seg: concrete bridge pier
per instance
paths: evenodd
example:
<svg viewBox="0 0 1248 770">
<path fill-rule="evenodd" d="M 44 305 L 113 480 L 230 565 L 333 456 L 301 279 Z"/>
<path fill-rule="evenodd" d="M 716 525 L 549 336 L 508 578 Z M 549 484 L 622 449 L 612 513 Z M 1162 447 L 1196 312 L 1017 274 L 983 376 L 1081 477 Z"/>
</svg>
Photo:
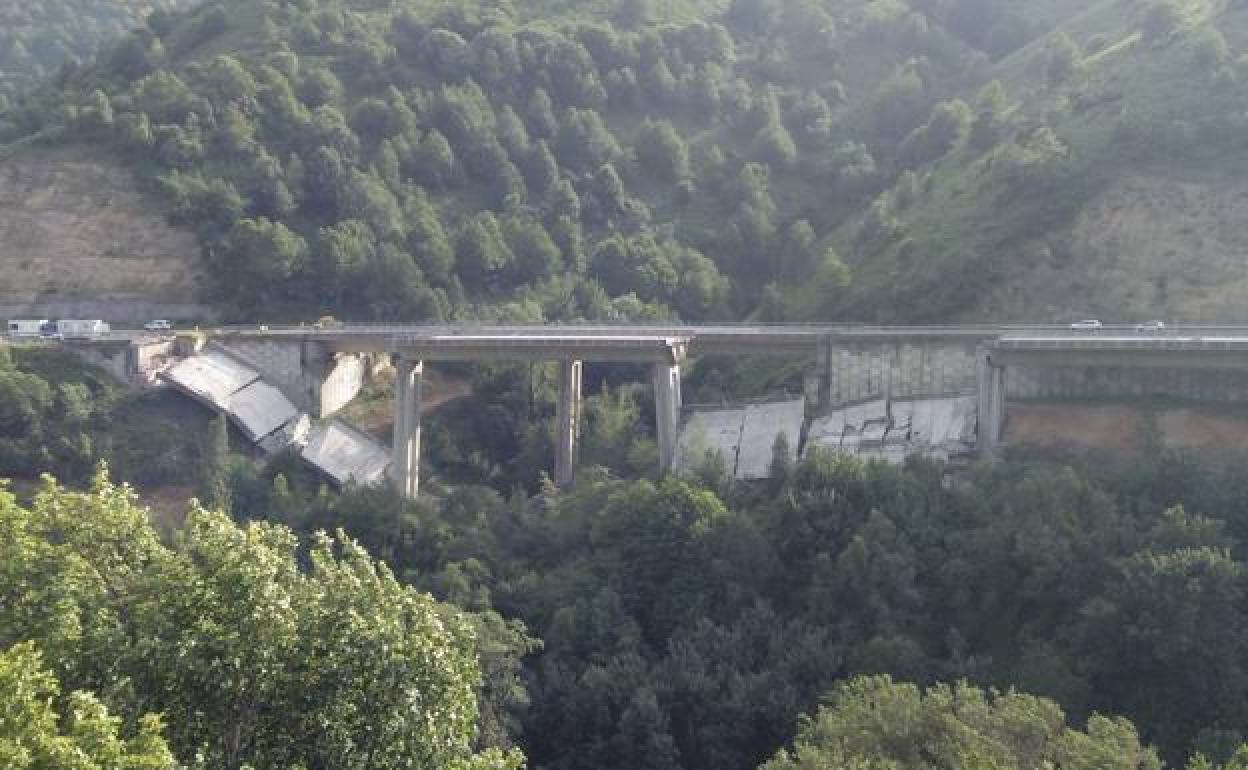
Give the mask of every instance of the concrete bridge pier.
<svg viewBox="0 0 1248 770">
<path fill-rule="evenodd" d="M 396 367 L 394 426 L 392 457 L 390 469 L 391 480 L 399 494 L 407 499 L 416 499 L 419 486 L 420 460 L 420 424 L 422 407 L 423 361 L 399 357 Z"/>
<path fill-rule="evenodd" d="M 556 452 L 555 483 L 562 488 L 571 485 L 574 480 L 577 461 L 581 412 L 582 380 L 582 362 L 578 360 L 564 359 L 560 363 L 558 400 L 556 406 Z"/>
<path fill-rule="evenodd" d="M 815 378 L 816 382 L 815 410 L 818 412 L 831 406 L 834 370 L 833 349 L 833 341 L 831 337 L 825 336 L 819 340 L 816 350 Z"/>
<path fill-rule="evenodd" d="M 977 448 L 982 456 L 989 457 L 995 453 L 999 445 L 1003 430 L 1006 389 L 1005 367 L 994 363 L 990 352 L 982 348 L 977 354 L 977 415 L 978 419 L 977 440 Z"/>
<path fill-rule="evenodd" d="M 653 365 L 654 392 L 656 416 L 656 435 L 658 446 L 661 472 L 667 473 L 672 469 L 676 458 L 680 416 L 682 406 L 681 395 L 681 372 L 679 363 L 658 362 Z"/>
</svg>

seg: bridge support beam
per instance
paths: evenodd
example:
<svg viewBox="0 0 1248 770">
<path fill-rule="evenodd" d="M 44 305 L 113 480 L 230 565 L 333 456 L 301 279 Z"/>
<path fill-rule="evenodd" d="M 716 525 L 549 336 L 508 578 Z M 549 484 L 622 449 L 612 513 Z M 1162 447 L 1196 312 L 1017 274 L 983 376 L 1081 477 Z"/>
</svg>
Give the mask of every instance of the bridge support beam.
<svg viewBox="0 0 1248 770">
<path fill-rule="evenodd" d="M 581 411 L 582 379 L 582 361 L 566 359 L 560 362 L 558 401 L 556 405 L 556 454 L 555 481 L 558 486 L 565 487 L 573 484 L 577 460 Z"/>
<path fill-rule="evenodd" d="M 997 451 L 1002 435 L 1006 397 L 1005 378 L 1005 367 L 994 364 L 990 353 L 984 349 L 978 353 L 977 368 L 977 415 L 978 419 L 977 448 L 982 456 L 990 457 Z"/>
<path fill-rule="evenodd" d="M 396 368 L 393 448 L 390 475 L 397 492 L 406 499 L 415 499 L 418 495 L 420 464 L 420 424 L 422 407 L 423 361 L 400 358 Z"/>
<path fill-rule="evenodd" d="M 660 468 L 663 473 L 671 472 L 676 456 L 681 408 L 681 373 L 680 364 L 656 363 L 653 368 L 654 393 L 656 416 L 656 434 L 659 452 Z"/>
</svg>

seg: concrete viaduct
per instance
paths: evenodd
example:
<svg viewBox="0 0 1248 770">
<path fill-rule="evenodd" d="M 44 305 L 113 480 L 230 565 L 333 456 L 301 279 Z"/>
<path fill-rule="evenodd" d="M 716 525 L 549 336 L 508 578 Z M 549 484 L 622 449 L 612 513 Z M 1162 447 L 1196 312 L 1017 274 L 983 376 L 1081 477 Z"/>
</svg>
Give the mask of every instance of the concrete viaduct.
<svg viewBox="0 0 1248 770">
<path fill-rule="evenodd" d="M 981 455 L 991 455 L 1000 444 L 1007 393 L 1016 397 L 1125 397 L 1158 395 L 1199 400 L 1248 401 L 1248 326 L 1205 326 L 1149 331 L 1113 326 L 1089 331 L 1045 325 L 919 326 L 703 324 L 699 325 L 343 325 L 333 327 L 229 327 L 208 331 L 214 341 L 247 359 L 318 416 L 327 416 L 351 399 L 370 360 L 388 356 L 397 369 L 391 479 L 402 496 L 415 497 L 419 487 L 422 378 L 424 362 L 551 361 L 560 364 L 555 479 L 560 485 L 571 483 L 576 465 L 583 362 L 629 362 L 650 365 L 655 394 L 657 443 L 663 471 L 672 468 L 681 418 L 681 367 L 687 358 L 711 355 L 799 356 L 816 364 L 806 384 L 808 403 L 820 410 L 880 397 L 898 398 L 975 393 L 977 397 L 977 445 Z M 118 331 L 111 339 L 139 341 L 143 333 Z"/>
</svg>

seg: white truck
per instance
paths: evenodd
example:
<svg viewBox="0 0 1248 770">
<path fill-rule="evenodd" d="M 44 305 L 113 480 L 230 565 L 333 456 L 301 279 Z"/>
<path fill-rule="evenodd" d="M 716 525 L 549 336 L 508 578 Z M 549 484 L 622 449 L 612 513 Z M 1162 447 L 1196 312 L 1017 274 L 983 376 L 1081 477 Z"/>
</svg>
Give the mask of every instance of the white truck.
<svg viewBox="0 0 1248 770">
<path fill-rule="evenodd" d="M 44 332 L 45 328 L 49 323 L 48 319 L 15 319 L 7 321 L 7 334 L 11 337 L 39 337 Z"/>
<path fill-rule="evenodd" d="M 91 339 L 106 334 L 110 331 L 110 325 L 99 319 L 83 320 L 70 319 L 72 320 L 57 320 L 56 325 L 58 335 L 64 339 Z"/>
</svg>

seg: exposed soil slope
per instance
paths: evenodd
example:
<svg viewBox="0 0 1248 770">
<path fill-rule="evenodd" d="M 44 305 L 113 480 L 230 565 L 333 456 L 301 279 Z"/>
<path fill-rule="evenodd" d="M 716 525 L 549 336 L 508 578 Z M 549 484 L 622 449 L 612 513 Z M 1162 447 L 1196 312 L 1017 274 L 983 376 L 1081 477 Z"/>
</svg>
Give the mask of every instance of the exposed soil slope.
<svg viewBox="0 0 1248 770">
<path fill-rule="evenodd" d="M 1150 454 L 1168 450 L 1188 452 L 1224 461 L 1229 457 L 1248 457 L 1248 413 L 1217 406 L 1170 406 L 1139 404 L 1115 404 L 1029 402 L 1008 404 L 1004 439 L 1011 448 L 1025 451 L 1058 452 L 1064 456 L 1085 454 L 1091 462 L 1129 463 Z"/>
<path fill-rule="evenodd" d="M 193 233 L 168 225 L 157 202 L 140 191 L 128 169 L 78 148 L 25 151 L 0 161 L 0 317 L 100 317 L 115 321 L 136 321 L 152 317 L 196 319 L 212 315 L 199 296 L 205 279 L 200 246 Z"/>
<path fill-rule="evenodd" d="M 1119 180 L 1084 207 L 1070 231 L 1029 243 L 1018 259 L 1010 260 L 1011 272 L 999 288 L 990 293 L 976 314 L 985 318 L 1040 320 L 1091 317 L 1120 321 L 1161 318 L 1173 321 L 1223 321 L 1248 319 L 1248 183 L 1241 179 L 1187 179 L 1133 176 Z"/>
</svg>

